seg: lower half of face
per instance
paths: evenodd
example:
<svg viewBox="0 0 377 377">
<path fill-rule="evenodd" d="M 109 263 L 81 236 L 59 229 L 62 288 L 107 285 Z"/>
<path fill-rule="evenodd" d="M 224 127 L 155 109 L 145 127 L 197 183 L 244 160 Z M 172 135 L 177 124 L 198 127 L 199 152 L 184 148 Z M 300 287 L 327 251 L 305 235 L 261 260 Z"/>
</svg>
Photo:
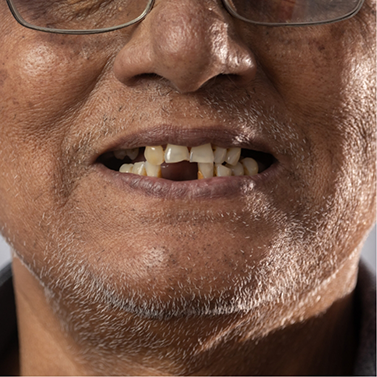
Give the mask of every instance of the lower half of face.
<svg viewBox="0 0 377 377">
<path fill-rule="evenodd" d="M 328 153 L 315 146 L 311 156 L 304 160 L 297 153 L 288 165 L 281 161 L 255 177 L 242 177 L 235 185 L 229 184 L 230 194 L 211 196 L 199 186 L 204 181 L 169 182 L 168 194 L 159 187 L 161 178 L 137 177 L 128 181 L 101 163 L 62 172 L 56 159 L 41 150 L 39 158 L 16 168 L 21 174 L 12 192 L 14 199 L 3 202 L 4 213 L 10 216 L 3 221 L 5 234 L 23 260 L 36 274 L 51 293 L 53 299 L 61 298 L 62 314 L 99 305 L 148 318 L 170 318 L 174 317 L 252 313 L 279 303 L 287 308 L 287 317 L 299 303 L 305 301 L 334 275 L 358 247 L 371 223 L 373 209 L 373 168 L 363 154 L 351 149 L 351 140 Z M 214 177 L 209 185 L 228 185 L 227 178 Z M 300 142 L 294 148 L 296 152 L 305 145 Z M 97 314 L 87 311 L 93 322 Z M 308 151 L 300 149 L 304 155 L 309 156 Z M 40 173 L 28 174 L 26 170 Z"/>
</svg>

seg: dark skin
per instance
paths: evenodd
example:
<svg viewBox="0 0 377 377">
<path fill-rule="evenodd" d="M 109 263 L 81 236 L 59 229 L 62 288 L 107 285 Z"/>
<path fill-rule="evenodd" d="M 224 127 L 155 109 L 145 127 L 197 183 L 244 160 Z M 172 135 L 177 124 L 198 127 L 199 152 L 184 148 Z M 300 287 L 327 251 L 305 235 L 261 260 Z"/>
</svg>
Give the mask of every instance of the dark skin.
<svg viewBox="0 0 377 377">
<path fill-rule="evenodd" d="M 249 340 L 240 342 L 241 334 L 234 330 L 229 332 L 235 336 L 217 347 L 214 352 L 210 349 L 204 351 L 189 362 L 183 362 L 180 368 L 194 375 L 352 375 L 356 346 L 356 330 L 354 326 L 353 296 L 350 294 L 332 304 L 326 312 L 318 316 L 311 316 L 307 319 L 277 330 L 257 340 Z M 89 367 L 74 363 L 75 346 L 61 331 L 60 324 L 50 310 L 50 306 L 45 300 L 40 286 L 16 260 L 16 267 L 21 284 L 16 287 L 20 298 L 18 310 L 26 320 L 19 323 L 20 329 L 24 337 L 26 347 L 21 354 L 21 364 L 23 368 L 39 375 L 46 373 L 76 375 L 85 375 Z M 166 375 L 166 373 L 134 360 L 126 365 L 128 375 Z M 216 323 L 226 329 L 241 321 L 235 316 L 228 321 L 214 318 L 203 323 L 208 328 Z M 186 327 L 192 329 L 198 324 L 197 319 L 192 323 L 186 321 L 172 320 L 167 325 L 178 329 L 180 324 L 185 323 Z M 34 307 L 42 308 L 43 317 L 34 317 Z M 187 341 L 182 331 L 177 330 L 175 335 L 179 335 L 181 343 Z M 33 294 L 24 295 L 25 284 L 32 288 Z M 162 360 L 167 370 L 178 366 L 166 365 L 168 360 Z M 50 337 L 51 332 L 57 335 L 57 342 Z M 153 331 L 158 332 L 157 326 Z M 189 338 L 188 343 L 194 340 Z M 35 337 L 36 332 L 39 336 Z"/>
<path fill-rule="evenodd" d="M 336 24 L 298 28 L 276 28 L 248 25 L 232 18 L 218 1 L 159 0 L 143 22 L 113 33 L 89 36 L 52 35 L 25 29 L 18 25 L 1 2 L 0 106 L 2 114 L 0 129 L 0 227 L 15 251 L 13 264 L 20 330 L 21 374 L 120 374 L 124 375 L 215 374 L 351 374 L 354 357 L 353 297 L 361 242 L 375 219 L 374 59 L 375 55 L 373 1 L 367 1 L 357 16 Z M 194 184 L 167 187 L 157 181 L 127 181 L 97 163 L 99 156 L 113 148 L 173 144 L 192 146 L 210 143 L 267 151 L 279 162 L 270 170 L 234 185 L 234 177 L 209 183 L 214 196 Z"/>
</svg>

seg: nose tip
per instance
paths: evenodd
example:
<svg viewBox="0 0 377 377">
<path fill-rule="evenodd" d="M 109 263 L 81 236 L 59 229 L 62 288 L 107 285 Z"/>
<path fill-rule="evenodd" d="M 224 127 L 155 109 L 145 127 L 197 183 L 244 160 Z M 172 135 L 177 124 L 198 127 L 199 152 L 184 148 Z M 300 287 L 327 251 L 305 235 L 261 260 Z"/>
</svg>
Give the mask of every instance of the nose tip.
<svg viewBox="0 0 377 377">
<path fill-rule="evenodd" d="M 169 0 L 155 8 L 137 28 L 131 38 L 116 57 L 114 65 L 114 72 L 117 79 L 127 85 L 134 85 L 140 75 L 149 74 L 155 74 L 166 80 L 177 90 L 182 93 L 195 92 L 216 76 L 223 75 L 232 75 L 232 79 L 240 85 L 250 82 L 254 78 L 256 70 L 255 56 L 237 36 L 230 23 L 225 21 L 223 17 L 204 6 L 205 2 L 194 5 L 192 1 L 174 2 Z"/>
</svg>

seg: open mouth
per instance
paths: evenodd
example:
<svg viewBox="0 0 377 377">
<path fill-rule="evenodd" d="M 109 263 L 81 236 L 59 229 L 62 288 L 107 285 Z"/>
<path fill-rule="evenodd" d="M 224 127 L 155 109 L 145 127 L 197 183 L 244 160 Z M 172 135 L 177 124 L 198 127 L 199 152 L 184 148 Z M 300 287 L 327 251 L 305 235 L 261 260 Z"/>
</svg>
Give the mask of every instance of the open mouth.
<svg viewBox="0 0 377 377">
<path fill-rule="evenodd" d="M 235 147 L 229 148 L 224 148 L 209 143 L 194 147 L 190 147 L 178 145 L 168 144 L 164 146 L 150 146 L 127 149 L 120 149 L 106 152 L 99 157 L 97 162 L 104 165 L 108 169 L 119 172 L 123 174 L 135 174 L 141 176 L 145 176 L 161 178 L 174 181 L 185 181 L 218 177 L 241 176 L 253 176 L 261 173 L 269 168 L 276 160 L 271 154 L 258 151 Z"/>
</svg>

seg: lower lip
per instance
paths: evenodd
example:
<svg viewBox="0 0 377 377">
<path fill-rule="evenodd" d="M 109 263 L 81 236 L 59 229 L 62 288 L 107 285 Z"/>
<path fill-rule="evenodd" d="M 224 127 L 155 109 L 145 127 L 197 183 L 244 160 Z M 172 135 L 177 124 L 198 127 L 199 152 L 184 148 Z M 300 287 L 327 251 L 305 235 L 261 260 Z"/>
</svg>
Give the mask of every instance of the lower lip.
<svg viewBox="0 0 377 377">
<path fill-rule="evenodd" d="M 150 197 L 169 199 L 206 199 L 204 200 L 213 199 L 227 198 L 246 195 L 260 185 L 271 179 L 277 172 L 279 164 L 275 163 L 263 172 L 254 176 L 222 177 L 218 177 L 198 180 L 180 181 L 173 181 L 165 179 L 145 176 L 141 176 L 129 173 L 121 173 L 111 170 L 100 164 L 96 164 L 95 167 L 100 174 L 108 181 L 112 182 L 120 189 L 124 191 L 132 191 Z"/>
</svg>

